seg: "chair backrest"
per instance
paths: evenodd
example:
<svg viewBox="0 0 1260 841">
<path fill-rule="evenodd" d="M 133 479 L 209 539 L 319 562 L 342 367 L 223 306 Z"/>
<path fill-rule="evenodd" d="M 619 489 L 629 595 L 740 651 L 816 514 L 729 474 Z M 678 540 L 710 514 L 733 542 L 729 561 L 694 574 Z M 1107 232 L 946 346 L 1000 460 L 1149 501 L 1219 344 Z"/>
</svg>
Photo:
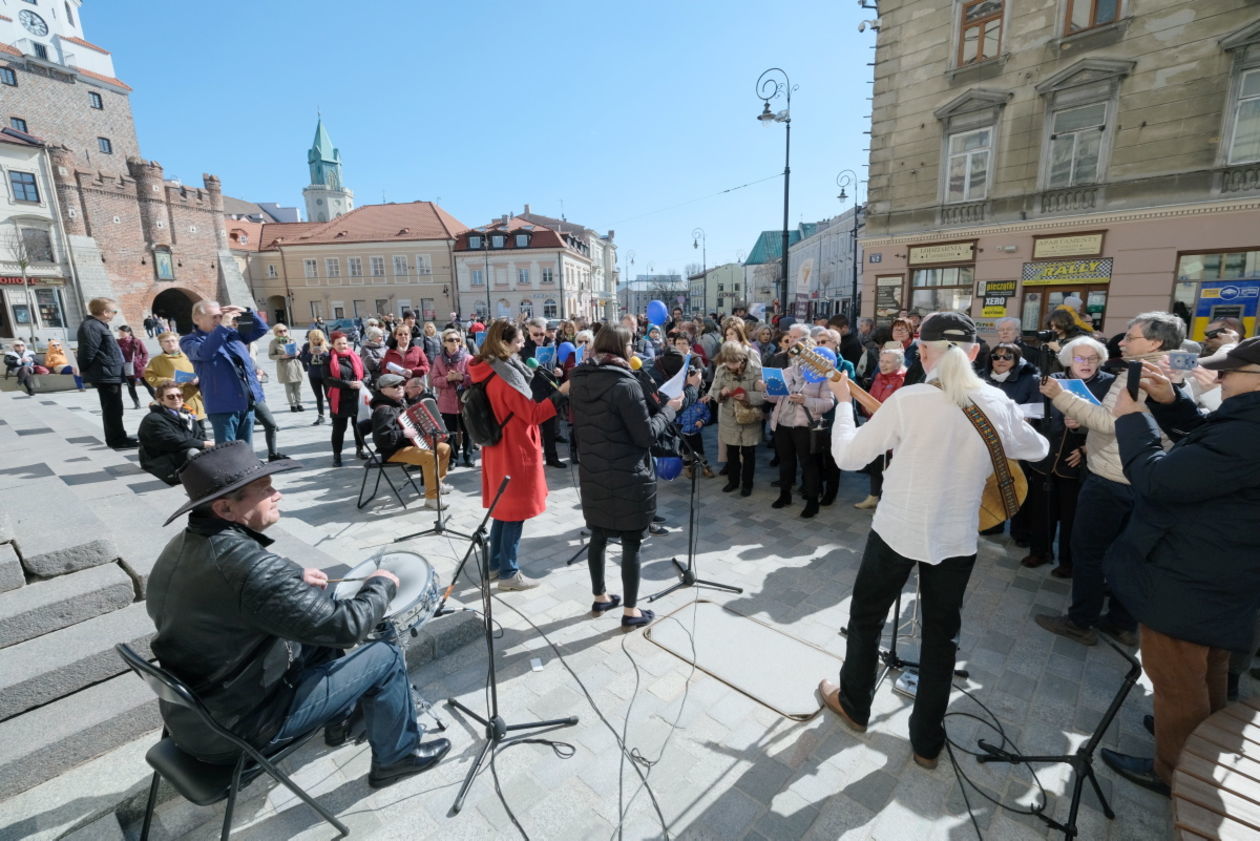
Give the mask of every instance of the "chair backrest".
<svg viewBox="0 0 1260 841">
<path fill-rule="evenodd" d="M 134 671 L 150 688 L 161 701 L 187 708 L 195 712 L 202 720 L 205 725 L 218 735 L 239 747 L 246 744 L 242 739 L 218 723 L 194 692 L 185 683 L 165 669 L 144 659 L 125 643 L 119 643 L 114 647 L 126 665 Z"/>
<path fill-rule="evenodd" d="M 357 427 L 363 438 L 365 445 L 369 452 L 374 452 L 372 433 L 372 419 L 365 420 L 356 422 Z"/>
</svg>

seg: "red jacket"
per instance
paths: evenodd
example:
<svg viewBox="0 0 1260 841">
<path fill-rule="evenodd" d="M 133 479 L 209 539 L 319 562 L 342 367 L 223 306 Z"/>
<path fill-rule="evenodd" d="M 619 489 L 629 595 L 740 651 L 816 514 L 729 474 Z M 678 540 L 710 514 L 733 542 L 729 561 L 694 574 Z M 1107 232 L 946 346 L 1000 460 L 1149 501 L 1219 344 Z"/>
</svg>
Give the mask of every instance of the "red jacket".
<svg viewBox="0 0 1260 841">
<path fill-rule="evenodd" d="M 869 392 L 873 397 L 881 402 L 885 401 L 904 384 L 906 373 L 903 371 L 890 374 L 880 373 L 873 379 Z"/>
<path fill-rule="evenodd" d="M 419 344 L 410 344 L 405 353 L 401 353 L 397 348 L 387 350 L 382 358 L 377 372 L 378 376 L 385 373 L 390 373 L 387 368 L 387 364 L 391 362 L 405 369 L 411 369 L 411 377 L 424 377 L 428 372 L 430 367 L 426 356 Z"/>
<path fill-rule="evenodd" d="M 538 403 L 514 389 L 495 374 L 489 365 L 475 358 L 467 367 L 473 383 L 486 381 L 487 394 L 500 424 L 511 414 L 498 444 L 482 448 L 482 487 L 483 507 L 489 508 L 504 476 L 510 475 L 511 479 L 493 514 L 494 519 L 509 522 L 523 521 L 537 516 L 545 510 L 548 490 L 545 478 L 539 424 L 555 416 L 557 408 L 551 399 Z"/>
</svg>

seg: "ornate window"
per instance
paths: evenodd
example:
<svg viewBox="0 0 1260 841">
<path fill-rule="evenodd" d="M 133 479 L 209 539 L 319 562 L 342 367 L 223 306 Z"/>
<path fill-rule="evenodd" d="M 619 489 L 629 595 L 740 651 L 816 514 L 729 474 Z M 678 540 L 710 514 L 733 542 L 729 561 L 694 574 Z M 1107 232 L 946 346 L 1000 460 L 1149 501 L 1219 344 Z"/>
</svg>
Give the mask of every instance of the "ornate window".
<svg viewBox="0 0 1260 841">
<path fill-rule="evenodd" d="M 943 134 L 941 196 L 943 204 L 955 204 L 981 201 L 987 198 L 993 181 L 995 140 L 1002 110 L 1010 97 L 1009 92 L 976 88 L 968 91 L 936 111 L 935 115 L 942 123 Z"/>
<path fill-rule="evenodd" d="M 1064 35 L 1070 35 L 1086 30 L 1116 22 L 1119 18 L 1121 0 L 1067 0 L 1064 30 Z"/>
<path fill-rule="evenodd" d="M 1109 59 L 1083 59 L 1041 83 L 1036 89 L 1046 100 L 1046 114 L 1041 173 L 1043 189 L 1052 190 L 1104 182 L 1114 131 L 1114 117 L 1120 84 L 1135 66 L 1133 61 Z"/>
<path fill-rule="evenodd" d="M 1004 4 L 1003 0 L 965 0 L 961 5 L 961 14 L 957 63 L 960 67 L 969 64 L 996 58 L 1000 51 L 1003 20 Z"/>
</svg>

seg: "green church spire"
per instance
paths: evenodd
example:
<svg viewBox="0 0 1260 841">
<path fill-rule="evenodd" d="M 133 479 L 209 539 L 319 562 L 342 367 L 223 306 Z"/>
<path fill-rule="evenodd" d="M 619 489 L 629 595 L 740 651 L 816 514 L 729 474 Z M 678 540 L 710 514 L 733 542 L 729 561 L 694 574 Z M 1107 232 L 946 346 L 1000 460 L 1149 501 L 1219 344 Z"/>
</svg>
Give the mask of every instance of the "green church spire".
<svg viewBox="0 0 1260 841">
<path fill-rule="evenodd" d="M 307 153 L 312 185 L 322 185 L 334 190 L 341 189 L 342 180 L 339 150 L 334 147 L 321 119 L 318 119 L 313 145 Z"/>
</svg>

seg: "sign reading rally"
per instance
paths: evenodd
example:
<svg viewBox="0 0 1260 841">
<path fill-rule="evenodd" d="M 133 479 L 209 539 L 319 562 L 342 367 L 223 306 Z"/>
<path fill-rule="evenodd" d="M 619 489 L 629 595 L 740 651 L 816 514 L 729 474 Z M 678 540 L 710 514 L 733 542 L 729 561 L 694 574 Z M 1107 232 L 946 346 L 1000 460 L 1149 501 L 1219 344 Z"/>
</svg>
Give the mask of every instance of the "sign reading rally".
<svg viewBox="0 0 1260 841">
<path fill-rule="evenodd" d="M 1077 260 L 1024 263 L 1022 273 L 1024 286 L 1051 285 L 1080 282 L 1099 283 L 1107 283 L 1111 279 L 1113 263 L 1113 258 L 1095 258 Z"/>
</svg>

